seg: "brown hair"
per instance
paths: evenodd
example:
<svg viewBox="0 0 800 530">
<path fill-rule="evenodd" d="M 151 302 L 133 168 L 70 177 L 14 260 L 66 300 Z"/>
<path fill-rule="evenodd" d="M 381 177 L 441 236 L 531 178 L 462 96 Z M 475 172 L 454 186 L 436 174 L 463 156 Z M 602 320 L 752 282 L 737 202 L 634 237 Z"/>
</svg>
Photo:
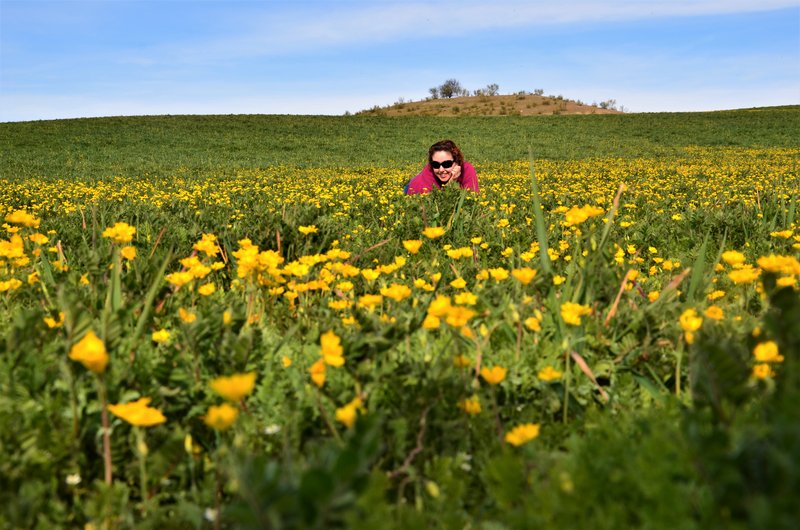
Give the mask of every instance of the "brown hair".
<svg viewBox="0 0 800 530">
<path fill-rule="evenodd" d="M 441 140 L 432 145 L 429 149 L 428 156 L 428 163 L 432 163 L 432 157 L 435 152 L 444 151 L 448 152 L 452 155 L 456 165 L 463 166 L 464 160 L 463 154 L 456 144 L 451 140 Z"/>
</svg>

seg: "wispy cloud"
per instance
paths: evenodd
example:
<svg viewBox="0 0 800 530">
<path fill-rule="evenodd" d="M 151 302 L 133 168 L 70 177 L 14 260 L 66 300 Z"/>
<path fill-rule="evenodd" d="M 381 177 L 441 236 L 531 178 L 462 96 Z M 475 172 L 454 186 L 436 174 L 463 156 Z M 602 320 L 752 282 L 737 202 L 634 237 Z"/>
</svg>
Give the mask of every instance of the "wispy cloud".
<svg viewBox="0 0 800 530">
<path fill-rule="evenodd" d="M 484 1 L 463 0 L 432 3 L 398 2 L 348 2 L 324 4 L 277 10 L 267 7 L 248 7 L 243 15 L 238 15 L 240 29 L 234 35 L 215 38 L 192 39 L 153 46 L 150 50 L 140 50 L 125 59 L 142 64 L 155 64 L 162 61 L 201 62 L 275 56 L 296 53 L 312 52 L 346 46 L 366 46 L 403 40 L 450 39 L 455 43 L 477 32 L 527 27 L 542 28 L 572 24 L 633 21 L 665 18 L 760 12 L 796 7 L 800 10 L 800 3 L 796 0 L 680 0 L 664 1 L 638 0 L 579 0 L 559 2 L 532 0 L 507 0 L 489 3 Z"/>
</svg>

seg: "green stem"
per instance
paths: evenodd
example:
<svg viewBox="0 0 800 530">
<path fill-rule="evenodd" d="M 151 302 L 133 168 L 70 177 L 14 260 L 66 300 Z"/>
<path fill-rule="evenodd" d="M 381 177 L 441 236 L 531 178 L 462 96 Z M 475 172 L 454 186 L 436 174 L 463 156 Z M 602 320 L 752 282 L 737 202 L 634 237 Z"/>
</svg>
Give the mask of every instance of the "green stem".
<svg viewBox="0 0 800 530">
<path fill-rule="evenodd" d="M 106 388 L 102 377 L 98 376 L 97 380 L 99 397 L 101 406 L 101 415 L 103 446 L 104 470 L 104 480 L 107 485 L 111 485 L 113 480 L 112 473 L 112 464 L 110 440 L 110 430 L 107 406 Z"/>
<path fill-rule="evenodd" d="M 135 427 L 137 451 L 139 458 L 140 489 L 143 506 L 143 512 L 146 517 L 148 513 L 149 503 L 147 484 L 148 482 L 146 466 L 146 460 L 148 449 L 144 437 L 144 433 L 143 429 L 139 427 Z"/>
<path fill-rule="evenodd" d="M 570 362 L 571 358 L 570 353 L 570 349 L 568 346 L 565 350 L 565 382 L 564 401 L 562 421 L 565 425 L 568 420 L 568 408 L 570 388 L 571 376 L 571 369 Z"/>
</svg>

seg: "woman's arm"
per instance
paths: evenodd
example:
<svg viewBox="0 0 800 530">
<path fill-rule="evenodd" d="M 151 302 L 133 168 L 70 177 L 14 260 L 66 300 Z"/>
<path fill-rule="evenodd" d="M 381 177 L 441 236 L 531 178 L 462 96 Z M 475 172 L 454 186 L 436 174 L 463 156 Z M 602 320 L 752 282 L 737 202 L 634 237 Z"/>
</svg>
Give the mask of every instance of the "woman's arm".
<svg viewBox="0 0 800 530">
<path fill-rule="evenodd" d="M 425 193 L 438 189 L 434 176 L 428 164 L 427 166 L 409 182 L 406 190 L 406 194 L 409 195 Z"/>
<path fill-rule="evenodd" d="M 479 188 L 476 170 L 470 163 L 465 161 L 462 168 L 462 175 L 460 181 L 460 187 L 463 189 L 468 189 L 477 193 L 479 193 Z"/>
</svg>

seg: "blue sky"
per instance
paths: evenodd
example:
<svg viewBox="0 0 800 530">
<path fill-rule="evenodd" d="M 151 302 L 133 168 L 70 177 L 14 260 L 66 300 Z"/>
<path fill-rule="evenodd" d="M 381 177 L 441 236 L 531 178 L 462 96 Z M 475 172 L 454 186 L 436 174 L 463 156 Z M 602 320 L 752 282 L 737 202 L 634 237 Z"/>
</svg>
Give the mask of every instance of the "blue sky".
<svg viewBox="0 0 800 530">
<path fill-rule="evenodd" d="M 545 93 L 591 103 L 612 99 L 631 112 L 712 110 L 800 103 L 800 1 L 772 0 L 540 0 L 454 1 L 344 0 L 312 1 L 250 0 L 246 1 L 0 0 L 0 122 L 93 116 L 166 114 L 341 114 L 391 104 L 399 99 L 418 100 L 428 96 L 428 89 L 454 77 L 470 91 L 496 82 L 502 94 L 542 88 Z"/>
</svg>

